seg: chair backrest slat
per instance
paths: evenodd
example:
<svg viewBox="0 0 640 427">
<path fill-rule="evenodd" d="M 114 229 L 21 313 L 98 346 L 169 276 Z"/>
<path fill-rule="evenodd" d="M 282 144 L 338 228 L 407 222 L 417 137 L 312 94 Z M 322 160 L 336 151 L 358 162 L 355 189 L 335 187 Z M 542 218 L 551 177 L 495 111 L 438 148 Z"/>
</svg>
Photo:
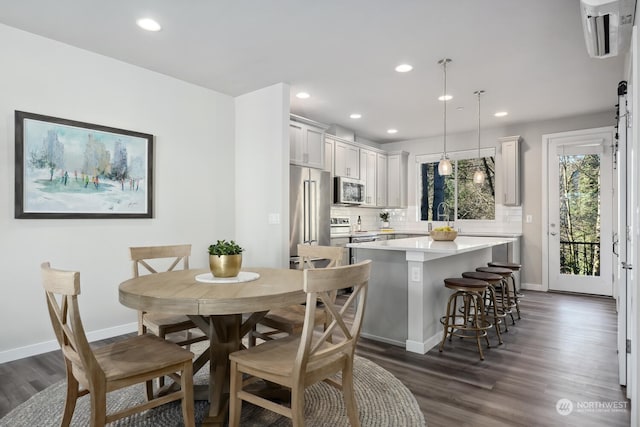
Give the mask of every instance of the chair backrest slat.
<svg viewBox="0 0 640 427">
<path fill-rule="evenodd" d="M 299 265 L 299 269 L 315 268 L 318 261 L 326 260 L 329 263 L 324 267 L 334 267 L 342 265 L 344 256 L 346 249 L 342 247 L 332 246 L 308 245 L 299 244 L 297 247 L 298 253 L 301 258 Z"/>
<path fill-rule="evenodd" d="M 43 286 L 45 290 L 47 306 L 54 331 L 59 344 L 66 358 L 79 368 L 79 371 L 91 373 L 91 377 L 87 381 L 105 380 L 103 371 L 97 362 L 87 340 L 80 316 L 77 297 L 80 293 L 80 285 L 79 272 L 65 271 L 50 268 L 50 263 L 42 263 L 41 267 Z M 57 297 L 61 298 L 59 303 Z"/>
<path fill-rule="evenodd" d="M 333 354 L 342 353 L 348 357 L 352 357 L 360 333 L 371 266 L 371 261 L 367 260 L 360 263 L 352 265 L 319 269 L 309 269 L 304 271 L 304 289 L 307 294 L 307 300 L 304 324 L 296 360 L 296 368 L 299 376 L 306 369 L 306 365 L 317 358 L 326 357 Z M 324 332 L 318 335 L 315 330 L 315 302 L 319 299 L 324 303 L 329 315 L 331 322 Z M 340 289 L 353 288 L 352 293 L 340 310 L 337 309 L 331 295 Z M 347 327 L 344 317 L 348 310 L 355 307 L 355 312 L 351 327 Z"/>
<path fill-rule="evenodd" d="M 130 257 L 132 261 L 133 269 L 133 276 L 137 278 L 140 274 L 139 266 L 144 267 L 148 272 L 153 274 L 158 273 L 158 268 L 151 265 L 148 261 L 150 260 L 174 258 L 165 271 L 173 271 L 181 261 L 183 265 L 183 269 L 189 269 L 189 258 L 191 254 L 191 244 L 184 244 L 182 245 L 150 246 L 142 247 L 130 247 Z"/>
</svg>

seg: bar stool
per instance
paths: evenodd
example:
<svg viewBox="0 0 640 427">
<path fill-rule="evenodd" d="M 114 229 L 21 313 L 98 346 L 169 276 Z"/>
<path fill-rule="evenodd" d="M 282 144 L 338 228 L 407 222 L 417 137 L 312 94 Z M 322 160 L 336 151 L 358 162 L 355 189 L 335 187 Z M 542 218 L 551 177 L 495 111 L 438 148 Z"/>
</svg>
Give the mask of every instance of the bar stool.
<svg viewBox="0 0 640 427">
<path fill-rule="evenodd" d="M 488 287 L 488 283 L 483 281 L 465 278 L 448 278 L 444 280 L 446 288 L 456 291 L 448 298 L 447 310 L 445 315 L 440 320 L 443 325 L 444 329 L 442 341 L 439 348 L 440 353 L 444 348 L 444 344 L 447 337 L 451 340 L 454 335 L 461 338 L 475 338 L 480 356 L 481 361 L 485 359 L 482 350 L 480 342 L 480 338 L 484 337 L 487 343 L 487 347 L 490 347 L 487 331 L 492 325 L 486 318 L 483 295 L 486 291 Z M 459 302 L 464 309 L 460 315 L 457 308 Z"/>
<path fill-rule="evenodd" d="M 496 290 L 494 286 L 500 284 L 502 280 L 502 276 L 496 274 L 479 272 L 466 272 L 462 273 L 462 277 L 472 279 L 484 281 L 488 284 L 487 291 L 485 298 L 486 311 L 488 316 L 493 317 L 493 322 L 497 337 L 498 337 L 499 344 L 503 344 L 500 325 L 501 323 L 505 323 L 505 332 L 508 332 L 508 328 L 506 325 L 506 318 L 504 322 L 501 320 L 506 317 L 506 313 L 502 307 L 499 311 L 496 296 Z"/>
<path fill-rule="evenodd" d="M 517 292 L 516 284 L 515 279 L 513 272 L 518 271 L 522 268 L 521 264 L 509 262 L 501 262 L 493 261 L 488 263 L 488 267 L 493 267 L 506 268 L 512 270 L 512 273 L 510 277 L 512 284 L 517 313 L 518 313 L 518 318 L 521 319 L 520 315 L 519 298 L 523 297 L 523 295 Z"/>
<path fill-rule="evenodd" d="M 512 274 L 512 270 L 506 268 L 494 267 L 479 267 L 475 269 L 478 272 L 490 273 L 500 275 L 502 278 L 502 284 L 495 289 L 500 293 L 503 306 L 507 309 L 506 313 L 511 317 L 513 326 L 515 323 L 515 319 L 513 315 L 513 309 L 517 309 L 517 305 L 515 301 L 516 298 L 514 294 L 512 299 L 512 294 L 509 288 L 509 283 L 508 278 L 510 278 Z"/>
</svg>

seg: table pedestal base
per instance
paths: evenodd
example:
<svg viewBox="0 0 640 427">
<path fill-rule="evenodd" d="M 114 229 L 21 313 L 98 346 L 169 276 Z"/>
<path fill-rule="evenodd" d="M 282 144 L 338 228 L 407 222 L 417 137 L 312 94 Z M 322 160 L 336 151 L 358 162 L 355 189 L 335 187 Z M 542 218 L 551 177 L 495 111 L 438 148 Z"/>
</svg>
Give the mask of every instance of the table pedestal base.
<svg viewBox="0 0 640 427">
<path fill-rule="evenodd" d="M 230 367 L 229 354 L 242 348 L 241 338 L 248 333 L 259 320 L 263 318 L 266 312 L 261 312 L 250 315 L 243 324 L 241 314 L 229 315 L 199 316 L 188 316 L 207 336 L 210 342 L 209 348 L 194 361 L 194 373 L 200 370 L 209 360 L 209 386 L 196 386 L 194 392 L 196 400 L 208 400 L 210 404 L 208 415 L 203 421 L 202 426 L 223 426 L 228 416 L 229 400 L 229 383 Z"/>
</svg>

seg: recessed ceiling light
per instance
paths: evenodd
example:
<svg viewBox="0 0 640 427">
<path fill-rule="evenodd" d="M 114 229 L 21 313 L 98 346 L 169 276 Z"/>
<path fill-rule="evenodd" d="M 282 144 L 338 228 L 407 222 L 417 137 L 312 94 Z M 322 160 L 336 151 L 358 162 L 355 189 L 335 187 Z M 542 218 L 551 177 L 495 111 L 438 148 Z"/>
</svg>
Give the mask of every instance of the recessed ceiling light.
<svg viewBox="0 0 640 427">
<path fill-rule="evenodd" d="M 454 97 L 451 95 L 445 95 L 438 97 L 438 100 L 441 101 L 448 101 L 452 99 Z"/>
<path fill-rule="evenodd" d="M 300 99 L 306 99 L 310 98 L 310 94 L 306 92 L 300 92 L 296 94 L 296 97 Z"/>
<path fill-rule="evenodd" d="M 161 30 L 162 27 L 161 27 L 159 23 L 152 19 L 148 18 L 143 18 L 138 20 L 137 21 L 137 25 L 144 30 L 156 32 Z"/>
<path fill-rule="evenodd" d="M 508 112 L 504 111 L 500 111 L 502 112 L 497 112 L 493 115 L 496 117 L 503 117 L 508 115 Z"/>
<path fill-rule="evenodd" d="M 358 113 L 354 113 L 350 115 L 350 118 L 353 119 L 359 119 L 363 116 L 362 115 Z"/>
<path fill-rule="evenodd" d="M 399 131 L 396 129 L 388 129 L 387 132 L 389 134 L 395 134 Z"/>
<path fill-rule="evenodd" d="M 395 71 L 402 73 L 408 72 L 412 70 L 413 68 L 411 65 L 407 64 L 399 64 L 395 69 Z"/>
</svg>

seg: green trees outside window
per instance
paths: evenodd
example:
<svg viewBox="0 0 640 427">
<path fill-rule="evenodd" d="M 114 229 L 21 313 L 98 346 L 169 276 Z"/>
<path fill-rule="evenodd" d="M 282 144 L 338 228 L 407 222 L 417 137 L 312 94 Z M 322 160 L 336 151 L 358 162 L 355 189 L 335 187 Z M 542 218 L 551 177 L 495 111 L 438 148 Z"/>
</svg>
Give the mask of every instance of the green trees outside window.
<svg viewBox="0 0 640 427">
<path fill-rule="evenodd" d="M 438 162 L 420 163 L 420 219 L 426 221 L 484 220 L 495 220 L 495 156 L 488 157 L 454 160 L 452 163 L 454 167 L 454 173 L 449 176 L 439 176 L 437 168 Z M 478 185 L 473 183 L 473 175 L 477 167 L 484 171 L 486 178 L 484 184 Z"/>
<path fill-rule="evenodd" d="M 559 157 L 560 231 L 560 268 L 562 274 L 600 276 L 600 208 L 600 158 L 596 153 L 586 155 L 567 155 Z"/>
</svg>

